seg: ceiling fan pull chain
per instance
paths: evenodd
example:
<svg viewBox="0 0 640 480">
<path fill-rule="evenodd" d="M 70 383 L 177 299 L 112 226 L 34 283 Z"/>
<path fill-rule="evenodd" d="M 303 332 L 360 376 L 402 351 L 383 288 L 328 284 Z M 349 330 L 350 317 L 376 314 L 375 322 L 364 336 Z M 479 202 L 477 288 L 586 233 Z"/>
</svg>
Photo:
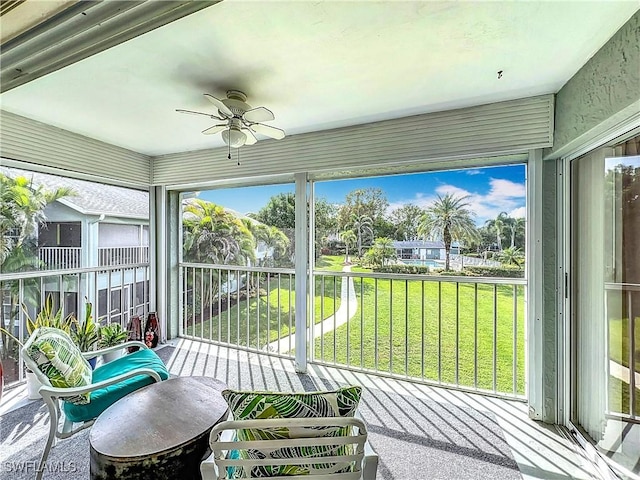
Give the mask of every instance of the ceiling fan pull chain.
<svg viewBox="0 0 640 480">
<path fill-rule="evenodd" d="M 229 142 L 228 147 L 228 160 L 231 160 L 231 153 L 230 155 L 231 147 Z"/>
<path fill-rule="evenodd" d="M 238 148 L 237 153 L 237 166 L 240 166 L 240 148 Z"/>
</svg>

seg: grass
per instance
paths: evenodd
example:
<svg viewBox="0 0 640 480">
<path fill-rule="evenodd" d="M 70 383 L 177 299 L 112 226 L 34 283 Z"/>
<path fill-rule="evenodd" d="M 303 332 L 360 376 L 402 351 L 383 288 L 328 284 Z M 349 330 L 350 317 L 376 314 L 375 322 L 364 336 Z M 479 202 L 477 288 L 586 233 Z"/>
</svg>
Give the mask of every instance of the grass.
<svg viewBox="0 0 640 480">
<path fill-rule="evenodd" d="M 629 336 L 629 322 L 627 318 L 621 319 L 610 319 L 608 323 L 609 325 L 609 358 L 626 367 L 629 367 L 630 334 Z M 636 317 L 634 324 L 635 348 L 636 348 L 635 363 L 635 370 L 640 372 L 640 352 L 640 336 L 640 317 Z"/>
<path fill-rule="evenodd" d="M 494 341 L 494 316 L 493 309 L 494 287 L 490 285 L 477 285 L 477 329 L 475 318 L 475 286 L 471 284 L 460 284 L 456 295 L 456 285 L 451 283 L 393 280 L 353 279 L 360 310 L 350 322 L 315 340 L 315 357 L 319 360 L 379 370 L 391 373 L 494 390 L 494 344 L 496 369 L 495 390 L 513 393 L 513 348 L 514 310 L 513 306 L 514 286 L 501 286 L 496 288 L 496 302 L 497 310 Z M 524 394 L 524 286 L 516 286 L 517 308 L 516 393 Z M 474 364 L 477 341 L 477 370 Z"/>
<path fill-rule="evenodd" d="M 614 413 L 630 414 L 630 384 L 610 375 L 609 377 L 608 392 L 609 408 L 610 412 Z M 636 416 L 640 411 L 640 389 L 637 385 L 634 399 Z"/>
<path fill-rule="evenodd" d="M 262 348 L 268 343 L 285 337 L 295 332 L 295 275 L 281 277 L 279 284 L 276 277 L 269 280 L 261 279 L 260 290 L 264 295 L 241 298 L 240 303 L 222 311 L 220 315 L 208 315 L 209 307 L 205 307 L 204 321 L 197 318 L 194 325 L 188 325 L 184 330 L 185 334 L 207 339 L 257 348 Z M 341 282 L 338 278 L 334 285 L 333 278 L 327 278 L 323 280 L 315 279 L 314 319 L 316 323 L 329 316 L 340 306 Z"/>
<path fill-rule="evenodd" d="M 514 288 L 516 303 L 516 393 L 524 394 L 524 286 L 495 286 L 496 315 L 494 324 L 494 285 L 478 285 L 476 302 L 476 288 L 471 282 L 463 284 L 397 280 L 353 279 L 359 308 L 351 321 L 315 340 L 315 359 L 325 362 L 356 366 L 432 380 L 491 390 L 513 393 L 514 344 Z M 241 300 L 240 304 L 185 329 L 185 334 L 247 346 L 260 347 L 295 331 L 295 292 L 293 275 L 282 279 L 279 287 L 273 280 L 268 285 L 263 281 L 260 286 L 267 295 Z M 332 276 L 315 276 L 314 319 L 316 323 L 333 314 L 340 305 L 341 278 Z M 342 271 L 343 256 L 323 256 L 317 263 L 317 270 Z M 369 272 L 369 270 L 354 266 L 352 272 Z"/>
</svg>

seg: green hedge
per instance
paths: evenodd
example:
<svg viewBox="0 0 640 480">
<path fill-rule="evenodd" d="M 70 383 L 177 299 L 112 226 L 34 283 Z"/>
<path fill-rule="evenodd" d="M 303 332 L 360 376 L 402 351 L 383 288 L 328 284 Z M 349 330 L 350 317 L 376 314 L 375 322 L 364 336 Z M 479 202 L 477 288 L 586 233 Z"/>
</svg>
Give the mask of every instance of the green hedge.
<svg viewBox="0 0 640 480">
<path fill-rule="evenodd" d="M 428 266 L 415 265 L 395 264 L 396 265 L 378 266 L 373 268 L 373 271 L 379 273 L 387 273 L 410 274 L 427 274 L 431 271 Z"/>
<path fill-rule="evenodd" d="M 524 269 L 516 266 L 510 266 L 504 265 L 499 267 L 479 266 L 470 266 L 464 267 L 465 272 L 470 276 L 497 277 L 522 278 L 524 277 Z"/>
<path fill-rule="evenodd" d="M 524 269 L 514 266 L 502 266 L 498 267 L 480 266 L 466 266 L 462 272 L 453 270 L 447 272 L 440 268 L 430 270 L 429 266 L 409 265 L 391 265 L 374 267 L 373 271 L 379 273 L 416 274 L 431 274 L 445 276 L 459 276 L 482 277 L 495 277 L 524 278 Z"/>
</svg>

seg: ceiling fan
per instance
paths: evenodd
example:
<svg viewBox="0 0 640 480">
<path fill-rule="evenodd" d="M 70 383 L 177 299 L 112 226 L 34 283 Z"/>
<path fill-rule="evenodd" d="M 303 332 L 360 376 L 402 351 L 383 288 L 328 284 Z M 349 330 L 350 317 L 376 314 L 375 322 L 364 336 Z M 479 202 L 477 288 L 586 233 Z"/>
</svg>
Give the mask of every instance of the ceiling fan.
<svg viewBox="0 0 640 480">
<path fill-rule="evenodd" d="M 276 119 L 274 115 L 269 109 L 262 107 L 253 108 L 245 102 L 247 98 L 243 92 L 235 90 L 230 90 L 226 92 L 227 98 L 221 100 L 209 94 L 203 94 L 217 109 L 217 115 L 180 109 L 176 109 L 177 112 L 198 115 L 203 115 L 221 122 L 204 130 L 202 134 L 216 134 L 222 132 L 223 141 L 231 148 L 239 148 L 244 145 L 252 145 L 257 142 L 256 133 L 275 139 L 281 139 L 285 137 L 284 130 L 260 123 Z"/>
</svg>

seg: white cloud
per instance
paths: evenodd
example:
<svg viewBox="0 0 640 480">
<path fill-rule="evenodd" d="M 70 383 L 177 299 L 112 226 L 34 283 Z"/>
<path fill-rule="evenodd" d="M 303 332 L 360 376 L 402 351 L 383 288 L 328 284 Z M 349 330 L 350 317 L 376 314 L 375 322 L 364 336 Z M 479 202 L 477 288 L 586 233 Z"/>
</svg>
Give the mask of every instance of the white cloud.
<svg viewBox="0 0 640 480">
<path fill-rule="evenodd" d="M 470 169 L 465 171 L 465 173 L 468 175 L 478 175 L 483 174 L 485 173 L 481 170 L 477 169 Z"/>
<path fill-rule="evenodd" d="M 519 207 L 515 209 L 508 213 L 509 216 L 513 218 L 525 218 L 526 216 L 526 207 L 522 206 L 524 207 Z"/>
<path fill-rule="evenodd" d="M 506 212 L 510 216 L 516 218 L 525 216 L 524 198 L 526 194 L 525 185 L 507 180 L 491 178 L 489 182 L 489 191 L 484 195 L 476 192 L 472 192 L 454 185 L 448 184 L 439 185 L 435 190 L 435 194 L 420 192 L 416 193 L 413 199 L 401 200 L 390 203 L 387 211 L 390 212 L 406 204 L 411 203 L 423 208 L 427 208 L 440 196 L 451 194 L 457 196 L 467 197 L 468 209 L 475 214 L 475 222 L 479 225 L 484 224 L 487 220 L 496 218 L 502 212 Z"/>
</svg>

